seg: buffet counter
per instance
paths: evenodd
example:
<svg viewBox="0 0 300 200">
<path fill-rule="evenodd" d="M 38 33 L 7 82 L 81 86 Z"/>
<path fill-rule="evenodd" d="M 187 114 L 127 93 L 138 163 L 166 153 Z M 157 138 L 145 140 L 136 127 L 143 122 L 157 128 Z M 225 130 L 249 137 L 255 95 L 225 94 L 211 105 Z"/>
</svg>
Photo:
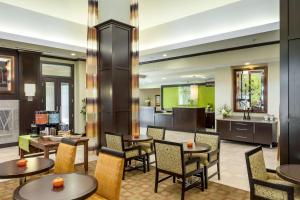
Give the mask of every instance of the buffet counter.
<svg viewBox="0 0 300 200">
<path fill-rule="evenodd" d="M 172 112 L 156 112 L 155 107 L 151 107 L 141 106 L 140 109 L 140 123 L 142 127 L 146 127 L 150 125 L 160 126 L 170 130 L 181 131 L 194 132 L 198 130 L 205 129 L 206 125 L 205 119 L 206 117 L 204 108 L 191 108 L 183 107 L 173 108 Z"/>
</svg>

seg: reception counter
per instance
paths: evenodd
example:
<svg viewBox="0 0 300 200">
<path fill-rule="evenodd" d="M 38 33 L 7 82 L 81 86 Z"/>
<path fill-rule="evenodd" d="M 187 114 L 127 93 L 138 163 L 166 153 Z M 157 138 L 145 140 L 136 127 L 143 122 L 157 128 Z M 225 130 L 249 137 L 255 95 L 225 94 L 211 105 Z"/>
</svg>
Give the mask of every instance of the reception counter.
<svg viewBox="0 0 300 200">
<path fill-rule="evenodd" d="M 173 108 L 172 112 L 157 112 L 155 111 L 155 107 L 146 107 L 142 106 L 141 108 L 140 106 L 140 123 L 142 127 L 147 127 L 147 125 L 152 125 L 164 127 L 167 129 L 172 130 L 179 131 L 196 132 L 194 131 L 204 129 L 206 128 L 205 113 L 205 109 L 203 108 Z"/>
</svg>

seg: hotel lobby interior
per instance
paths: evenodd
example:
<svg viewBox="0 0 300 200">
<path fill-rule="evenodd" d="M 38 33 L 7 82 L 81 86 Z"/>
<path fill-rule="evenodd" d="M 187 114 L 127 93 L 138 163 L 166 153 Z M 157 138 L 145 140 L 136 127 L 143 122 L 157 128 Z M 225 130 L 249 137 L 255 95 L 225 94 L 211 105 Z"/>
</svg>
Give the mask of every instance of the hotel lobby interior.
<svg viewBox="0 0 300 200">
<path fill-rule="evenodd" d="M 79 199 L 102 200 L 250 200 L 262 199 L 277 200 L 300 200 L 300 92 L 300 66 L 300 1 L 296 0 L 91 0 L 0 0 L 0 200 L 64 200 Z"/>
</svg>

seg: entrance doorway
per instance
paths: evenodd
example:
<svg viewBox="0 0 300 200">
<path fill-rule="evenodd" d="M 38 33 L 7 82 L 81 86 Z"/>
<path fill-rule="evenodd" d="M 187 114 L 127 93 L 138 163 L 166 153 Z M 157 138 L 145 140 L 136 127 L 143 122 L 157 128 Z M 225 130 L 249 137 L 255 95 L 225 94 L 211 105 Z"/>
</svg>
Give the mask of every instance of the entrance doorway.
<svg viewBox="0 0 300 200">
<path fill-rule="evenodd" d="M 68 125 L 69 129 L 74 133 L 74 84 L 73 69 L 73 65 L 57 63 L 49 62 L 42 62 L 42 71 L 43 101 L 42 99 L 43 104 L 43 108 L 47 111 L 58 111 L 60 114 L 61 123 Z"/>
</svg>

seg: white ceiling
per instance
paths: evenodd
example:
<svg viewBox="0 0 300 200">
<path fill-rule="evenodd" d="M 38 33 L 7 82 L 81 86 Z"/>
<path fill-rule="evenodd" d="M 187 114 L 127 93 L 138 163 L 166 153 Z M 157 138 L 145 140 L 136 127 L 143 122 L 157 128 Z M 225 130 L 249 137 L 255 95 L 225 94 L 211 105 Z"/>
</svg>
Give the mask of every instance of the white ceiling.
<svg viewBox="0 0 300 200">
<path fill-rule="evenodd" d="M 75 23 L 79 23 L 85 25 L 86 25 L 87 21 L 88 0 L 0 0 L 0 2 L 1 2 L 26 9 L 46 15 L 58 18 L 65 20 L 71 21 Z"/>
<path fill-rule="evenodd" d="M 206 11 L 230 4 L 241 0 L 140 0 L 139 2 L 140 28 L 141 30 L 145 29 L 170 22 L 175 20 Z"/>
</svg>

